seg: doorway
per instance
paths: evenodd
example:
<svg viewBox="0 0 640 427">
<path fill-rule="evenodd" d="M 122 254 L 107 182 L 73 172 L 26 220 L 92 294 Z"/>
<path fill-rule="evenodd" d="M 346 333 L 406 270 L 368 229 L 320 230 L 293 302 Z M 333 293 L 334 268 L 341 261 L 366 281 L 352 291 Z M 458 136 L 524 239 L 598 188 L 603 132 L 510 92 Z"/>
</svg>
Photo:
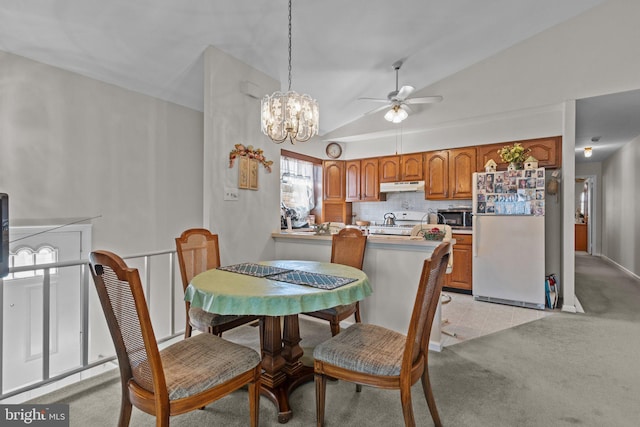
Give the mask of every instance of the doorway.
<svg viewBox="0 0 640 427">
<path fill-rule="evenodd" d="M 596 220 L 595 215 L 596 211 L 594 208 L 595 204 L 595 190 L 596 176 L 577 176 L 575 180 L 575 252 L 585 252 L 590 255 L 593 255 L 595 238 L 594 225 Z"/>
<path fill-rule="evenodd" d="M 3 387 L 8 391 L 42 379 L 44 306 L 43 270 L 32 270 L 25 272 L 12 273 L 3 280 L 4 318 L 4 329 L 2 333 L 4 352 L 2 356 L 3 366 Z M 49 318 L 50 330 L 49 340 L 50 376 L 55 375 L 80 365 L 81 325 L 81 296 L 82 276 L 80 267 L 51 269 Z M 10 232 L 11 239 L 10 248 L 11 266 L 27 266 L 85 259 L 91 247 L 91 225 L 74 224 L 61 228 L 56 224 L 46 226 L 25 226 L 11 227 Z"/>
</svg>

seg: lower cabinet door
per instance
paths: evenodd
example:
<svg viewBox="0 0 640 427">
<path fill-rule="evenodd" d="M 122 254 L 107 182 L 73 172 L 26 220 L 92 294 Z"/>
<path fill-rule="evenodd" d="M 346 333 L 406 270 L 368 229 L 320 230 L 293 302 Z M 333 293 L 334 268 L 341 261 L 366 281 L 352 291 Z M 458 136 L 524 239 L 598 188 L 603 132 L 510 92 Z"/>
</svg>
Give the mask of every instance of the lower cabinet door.
<svg viewBox="0 0 640 427">
<path fill-rule="evenodd" d="M 449 288 L 472 292 L 472 236 L 467 234 L 453 234 L 452 238 L 456 239 L 456 243 L 453 248 L 453 269 L 451 273 L 446 276 L 445 286 Z"/>
</svg>

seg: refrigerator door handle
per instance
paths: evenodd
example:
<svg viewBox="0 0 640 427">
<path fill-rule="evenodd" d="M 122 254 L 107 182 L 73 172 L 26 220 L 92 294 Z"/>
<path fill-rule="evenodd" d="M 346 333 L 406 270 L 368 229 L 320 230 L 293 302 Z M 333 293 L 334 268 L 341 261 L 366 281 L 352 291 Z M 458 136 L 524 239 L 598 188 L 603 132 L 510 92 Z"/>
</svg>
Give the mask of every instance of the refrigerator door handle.
<svg viewBox="0 0 640 427">
<path fill-rule="evenodd" d="M 473 257 L 477 257 L 478 255 L 478 247 L 477 249 L 478 243 L 479 231 L 477 217 L 478 216 L 474 215 L 472 217 L 472 228 L 473 232 L 472 239 L 472 251 Z"/>
</svg>

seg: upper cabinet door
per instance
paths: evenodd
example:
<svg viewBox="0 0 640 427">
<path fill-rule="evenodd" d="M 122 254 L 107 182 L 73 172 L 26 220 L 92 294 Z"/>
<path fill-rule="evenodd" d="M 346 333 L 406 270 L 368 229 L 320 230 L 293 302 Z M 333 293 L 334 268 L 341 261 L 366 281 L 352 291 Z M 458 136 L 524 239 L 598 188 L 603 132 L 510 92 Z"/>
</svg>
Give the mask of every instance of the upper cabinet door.
<svg viewBox="0 0 640 427">
<path fill-rule="evenodd" d="M 387 197 L 381 197 L 380 194 L 379 174 L 378 170 L 379 166 L 379 158 L 369 158 L 367 159 L 362 159 L 360 165 L 360 199 L 363 201 L 376 201 L 383 200 Z"/>
<path fill-rule="evenodd" d="M 423 179 L 423 153 L 416 153 L 412 154 L 405 154 L 401 156 L 401 181 L 415 181 Z"/>
<path fill-rule="evenodd" d="M 555 168 L 559 168 L 561 165 L 561 161 L 562 143 L 561 145 L 562 136 L 557 136 L 559 137 L 546 138 L 526 141 L 526 144 L 523 143 L 523 147 L 531 149 L 531 155 L 538 160 L 538 167 Z"/>
<path fill-rule="evenodd" d="M 472 199 L 472 175 L 475 171 L 476 163 L 476 148 L 461 148 L 459 149 L 453 149 L 449 150 L 449 188 L 451 193 L 449 197 L 453 199 Z"/>
<path fill-rule="evenodd" d="M 361 168 L 361 161 L 359 160 L 346 161 L 346 201 L 359 201 L 361 192 L 360 180 Z"/>
<path fill-rule="evenodd" d="M 425 178 L 425 198 L 435 200 L 449 198 L 449 150 L 439 150 L 441 151 L 427 152 L 425 156 L 425 165 L 426 169 Z"/>
<path fill-rule="evenodd" d="M 395 182 L 400 181 L 400 156 L 388 156 L 379 158 L 379 172 L 380 182 Z"/>
<path fill-rule="evenodd" d="M 324 187 L 323 192 L 325 201 L 345 201 L 345 162 L 336 160 L 334 161 L 323 161 L 323 179 Z"/>
<path fill-rule="evenodd" d="M 519 143 L 525 148 L 531 149 L 531 155 L 538 160 L 538 166 L 548 168 L 557 168 L 561 167 L 562 136 L 526 140 L 506 142 L 495 144 L 477 146 L 477 171 L 484 171 L 484 165 L 492 158 L 497 164 L 497 170 L 506 170 L 508 165 L 506 162 L 502 162 L 498 154 L 498 150 L 505 146 L 514 144 L 515 142 Z"/>
</svg>

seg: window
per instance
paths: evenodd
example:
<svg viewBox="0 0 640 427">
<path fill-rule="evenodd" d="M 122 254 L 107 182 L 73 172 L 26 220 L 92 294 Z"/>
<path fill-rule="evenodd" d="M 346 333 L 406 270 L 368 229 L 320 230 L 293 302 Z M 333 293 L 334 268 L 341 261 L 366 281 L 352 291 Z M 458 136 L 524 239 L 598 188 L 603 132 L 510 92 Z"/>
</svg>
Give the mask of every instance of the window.
<svg viewBox="0 0 640 427">
<path fill-rule="evenodd" d="M 291 217 L 293 227 L 302 227 L 308 224 L 309 215 L 314 215 L 318 212 L 320 195 L 318 190 L 321 170 L 321 160 L 312 158 L 283 150 L 280 162 L 281 214 L 281 226 L 286 227 L 286 216 Z"/>
<path fill-rule="evenodd" d="M 27 246 L 18 248 L 14 253 L 10 253 L 10 267 L 16 267 L 29 266 L 43 264 L 55 263 L 58 259 L 58 250 L 48 246 L 43 246 L 35 250 Z M 33 270 L 31 271 L 19 272 L 10 274 L 6 279 L 14 279 L 39 276 L 44 276 L 44 270 Z M 54 268 L 50 271 L 52 275 L 57 273 L 57 269 Z"/>
</svg>

